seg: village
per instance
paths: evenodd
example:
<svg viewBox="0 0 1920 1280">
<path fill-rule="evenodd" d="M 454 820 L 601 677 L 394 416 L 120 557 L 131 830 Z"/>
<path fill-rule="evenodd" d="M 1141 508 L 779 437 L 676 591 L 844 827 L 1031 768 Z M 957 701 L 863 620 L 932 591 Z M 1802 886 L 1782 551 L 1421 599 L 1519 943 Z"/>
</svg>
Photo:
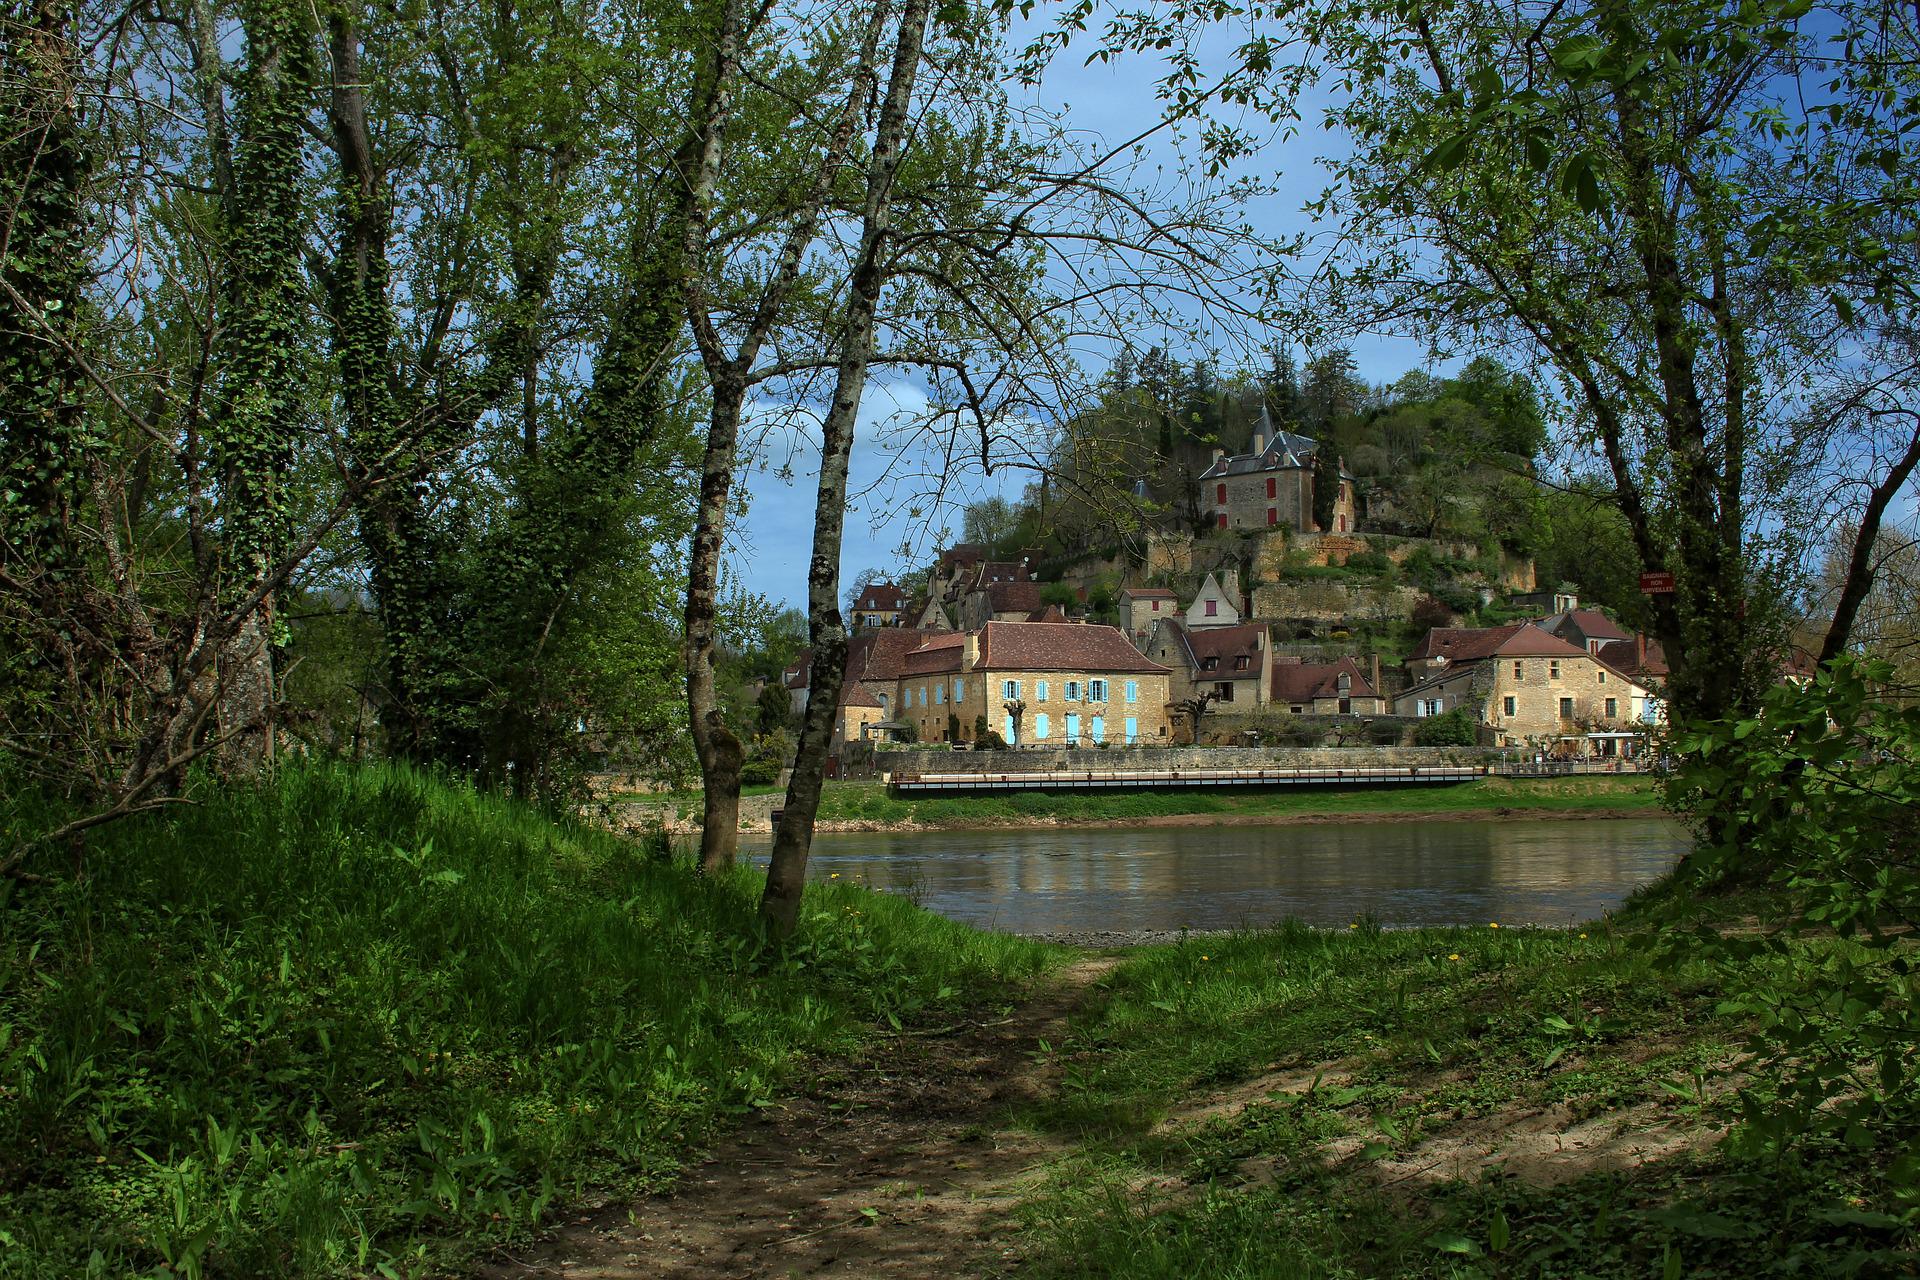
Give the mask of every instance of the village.
<svg viewBox="0 0 1920 1280">
<path fill-rule="evenodd" d="M 1154 531 L 1147 553 L 1112 586 L 1113 565 L 1081 562 L 1053 579 L 1032 552 L 996 559 L 995 548 L 968 542 L 944 548 L 922 579 L 868 582 L 851 603 L 849 663 L 838 706 L 836 759 L 845 767 L 905 748 L 1061 750 L 1072 748 L 1441 746 L 1497 748 L 1555 760 L 1640 761 L 1664 720 L 1662 684 L 1668 668 L 1660 645 L 1564 590 L 1536 589 L 1531 562 L 1509 558 L 1476 595 L 1482 610 L 1511 616 L 1495 625 L 1471 625 L 1419 589 L 1387 581 L 1396 566 L 1458 552 L 1436 540 L 1368 534 L 1356 509 L 1353 477 L 1342 467 L 1329 530 L 1313 521 L 1317 442 L 1291 432 L 1255 430 L 1248 453 L 1218 452 L 1199 478 L 1211 503 L 1208 535 Z M 1413 646 L 1395 653 L 1354 641 L 1357 632 L 1381 639 L 1383 615 L 1405 633 L 1426 622 Z M 804 653 L 781 677 L 796 715 L 805 704 L 809 661 Z M 1365 587 L 1346 591 L 1318 575 L 1350 565 Z M 1288 583 L 1286 567 L 1305 564 L 1318 593 Z M 1318 637 L 1295 639 L 1315 606 Z"/>
</svg>

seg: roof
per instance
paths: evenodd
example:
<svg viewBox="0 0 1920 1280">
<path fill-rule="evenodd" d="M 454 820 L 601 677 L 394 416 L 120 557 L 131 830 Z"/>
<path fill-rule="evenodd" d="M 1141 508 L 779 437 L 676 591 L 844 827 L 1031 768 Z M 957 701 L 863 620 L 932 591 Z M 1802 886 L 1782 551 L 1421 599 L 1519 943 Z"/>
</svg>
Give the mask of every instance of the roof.
<svg viewBox="0 0 1920 1280">
<path fill-rule="evenodd" d="M 1639 679 L 1643 677 L 1663 678 L 1671 673 L 1663 648 L 1658 641 L 1648 638 L 1644 639 L 1644 654 L 1641 649 L 1641 638 L 1630 638 L 1608 642 L 1600 646 L 1595 656 L 1609 667 L 1630 678 Z"/>
<path fill-rule="evenodd" d="M 1272 698 L 1276 702 L 1310 702 L 1316 698 L 1343 696 L 1339 687 L 1339 676 L 1349 677 L 1349 687 L 1344 696 L 1370 698 L 1379 696 L 1366 674 L 1350 656 L 1330 663 L 1275 663 L 1271 685 Z"/>
<path fill-rule="evenodd" d="M 940 553 L 938 563 L 943 566 L 971 564 L 983 560 L 986 554 L 986 548 L 981 544 L 961 543 Z"/>
<path fill-rule="evenodd" d="M 989 670 L 1058 671 L 1164 674 L 1169 669 L 1145 658 L 1117 628 L 1102 624 L 1061 625 L 1053 622 L 988 622 L 980 631 L 980 654 L 976 667 Z"/>
<path fill-rule="evenodd" d="M 1030 622 L 1041 623 L 1065 623 L 1070 621 L 1058 605 L 1049 604 L 1042 608 L 1031 613 L 1025 620 Z"/>
<path fill-rule="evenodd" d="M 1518 623 L 1499 627 L 1475 629 L 1455 628 L 1431 628 L 1408 661 L 1442 658 L 1455 665 L 1477 661 L 1492 657 L 1538 657 L 1593 656 L 1584 648 L 1549 634 L 1534 623 Z"/>
<path fill-rule="evenodd" d="M 839 705 L 857 707 L 880 708 L 884 705 L 857 680 L 848 679 L 843 682 L 839 701 Z"/>
<path fill-rule="evenodd" d="M 811 655 L 810 649 L 803 650 L 794 663 L 783 669 L 782 682 L 787 689 L 804 689 L 809 687 Z"/>
<path fill-rule="evenodd" d="M 964 658 L 966 634 L 954 632 L 922 636 L 923 643 L 901 657 L 900 675 L 941 673 L 961 670 Z"/>
<path fill-rule="evenodd" d="M 1595 609 L 1577 608 L 1535 620 L 1533 624 L 1559 637 L 1570 626 L 1587 640 L 1630 640 L 1631 634 L 1601 612 Z"/>
<path fill-rule="evenodd" d="M 888 681 L 895 679 L 902 673 L 903 658 L 931 636 L 945 634 L 909 628 L 887 628 L 879 630 L 862 632 L 850 638 L 846 671 L 848 679 Z"/>
<path fill-rule="evenodd" d="M 867 585 L 854 604 L 855 611 L 891 611 L 905 609 L 909 602 L 908 594 L 895 584 L 888 582 L 878 582 Z"/>
<path fill-rule="evenodd" d="M 1041 597 L 1041 584 L 1031 581 L 1019 580 L 1015 581 L 995 581 L 984 588 L 994 613 L 1009 612 L 1032 613 L 1043 608 L 1044 603 Z"/>
<path fill-rule="evenodd" d="M 1131 587 L 1122 589 L 1121 595 L 1136 599 L 1177 599 L 1177 594 L 1170 589 L 1155 587 Z"/>
<path fill-rule="evenodd" d="M 1170 619 L 1168 625 L 1182 640 L 1191 670 L 1204 673 L 1211 679 L 1257 679 L 1261 673 L 1261 651 L 1265 642 L 1265 625 L 1257 623 L 1190 629 Z M 1207 659 L 1215 659 L 1215 667 L 1206 667 Z M 1248 659 L 1243 667 L 1236 659 Z"/>
</svg>

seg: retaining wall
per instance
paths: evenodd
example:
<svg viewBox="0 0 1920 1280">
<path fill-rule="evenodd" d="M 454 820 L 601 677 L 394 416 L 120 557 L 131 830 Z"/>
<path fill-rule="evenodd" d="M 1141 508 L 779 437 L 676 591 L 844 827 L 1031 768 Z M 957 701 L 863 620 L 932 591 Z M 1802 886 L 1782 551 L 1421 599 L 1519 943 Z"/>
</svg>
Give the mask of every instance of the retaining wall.
<svg viewBox="0 0 1920 1280">
<path fill-rule="evenodd" d="M 1044 748 L 995 751 L 922 751 L 877 753 L 877 766 L 885 772 L 990 773 L 1056 771 L 1158 770 L 1261 768 L 1327 769 L 1401 767 L 1494 763 L 1512 754 L 1475 748 L 1405 747 L 1291 748 L 1279 747 L 1245 748 L 1117 747 L 1105 748 Z"/>
</svg>

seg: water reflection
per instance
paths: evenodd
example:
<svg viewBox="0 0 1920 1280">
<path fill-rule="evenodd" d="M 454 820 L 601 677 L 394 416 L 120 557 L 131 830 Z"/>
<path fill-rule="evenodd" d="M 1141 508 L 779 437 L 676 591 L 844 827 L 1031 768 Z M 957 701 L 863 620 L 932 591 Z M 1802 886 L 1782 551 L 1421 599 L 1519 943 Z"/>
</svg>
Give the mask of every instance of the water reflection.
<svg viewBox="0 0 1920 1280">
<path fill-rule="evenodd" d="M 1685 849 L 1685 834 L 1669 821 L 1637 819 L 1497 822 L 1405 822 L 1282 826 L 1024 830 L 820 835 L 809 874 L 837 873 L 890 891 L 914 893 L 926 907 L 970 924 L 1026 933 L 1241 927 L 1294 918 L 1318 925 L 1341 925 L 1367 914 L 1388 924 L 1559 925 L 1595 918 L 1671 867 Z M 764 860 L 764 847 L 746 851 Z"/>
</svg>

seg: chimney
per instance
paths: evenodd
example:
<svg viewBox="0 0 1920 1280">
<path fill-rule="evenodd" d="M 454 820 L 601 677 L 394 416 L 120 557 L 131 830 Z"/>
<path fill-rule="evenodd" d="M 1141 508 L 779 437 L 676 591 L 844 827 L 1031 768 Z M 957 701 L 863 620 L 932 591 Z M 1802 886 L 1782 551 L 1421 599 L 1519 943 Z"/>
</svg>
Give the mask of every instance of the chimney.
<svg viewBox="0 0 1920 1280">
<path fill-rule="evenodd" d="M 1212 461 L 1217 464 L 1225 457 L 1225 450 L 1216 447 L 1212 451 Z"/>
<path fill-rule="evenodd" d="M 1646 667 L 1646 637 L 1644 633 L 1636 633 L 1636 668 L 1635 673 L 1636 677 L 1643 675 Z"/>
<path fill-rule="evenodd" d="M 1263 432 L 1257 430 L 1252 434 L 1251 443 L 1251 450 L 1256 455 L 1264 453 L 1266 448 L 1267 438 Z"/>
<path fill-rule="evenodd" d="M 979 659 L 980 641 L 981 632 L 968 632 L 963 642 L 963 672 L 970 672 L 975 669 Z"/>
<path fill-rule="evenodd" d="M 1223 571 L 1220 578 L 1220 586 L 1223 594 L 1232 605 L 1236 611 L 1241 611 L 1243 606 L 1239 589 L 1239 582 L 1237 569 L 1228 569 Z"/>
<path fill-rule="evenodd" d="M 1370 680 L 1373 691 L 1376 696 L 1381 696 L 1381 667 L 1378 651 L 1371 655 L 1370 672 Z"/>
</svg>

